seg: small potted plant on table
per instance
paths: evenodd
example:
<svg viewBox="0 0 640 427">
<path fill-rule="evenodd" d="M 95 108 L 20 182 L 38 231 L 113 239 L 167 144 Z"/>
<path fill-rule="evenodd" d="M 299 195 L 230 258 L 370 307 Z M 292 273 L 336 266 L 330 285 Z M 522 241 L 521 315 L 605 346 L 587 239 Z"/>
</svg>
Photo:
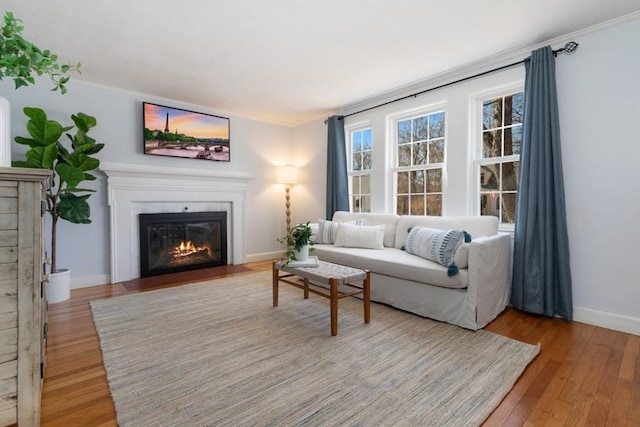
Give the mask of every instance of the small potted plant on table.
<svg viewBox="0 0 640 427">
<path fill-rule="evenodd" d="M 313 252 L 314 248 L 313 232 L 309 222 L 308 223 L 295 225 L 287 237 L 277 239 L 279 243 L 287 243 L 286 260 L 286 264 L 292 261 L 305 261 L 309 256 L 309 252 Z"/>
</svg>

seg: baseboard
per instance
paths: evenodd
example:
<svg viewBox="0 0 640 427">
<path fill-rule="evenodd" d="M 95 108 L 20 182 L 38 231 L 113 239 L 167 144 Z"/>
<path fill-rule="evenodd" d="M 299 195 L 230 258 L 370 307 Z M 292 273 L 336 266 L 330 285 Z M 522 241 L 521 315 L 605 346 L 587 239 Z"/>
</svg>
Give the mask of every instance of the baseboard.
<svg viewBox="0 0 640 427">
<path fill-rule="evenodd" d="M 574 306 L 573 319 L 574 321 L 623 332 L 640 336 L 640 318 L 637 318 L 610 313 L 583 307 Z"/>
<path fill-rule="evenodd" d="M 270 260 L 282 258 L 286 253 L 283 251 L 273 251 L 269 252 L 254 254 L 247 255 L 246 262 L 254 262 Z"/>
<path fill-rule="evenodd" d="M 73 270 L 71 276 L 71 289 L 76 289 L 89 287 L 108 284 L 112 282 L 109 274 L 100 275 L 92 276 L 74 277 Z"/>
</svg>

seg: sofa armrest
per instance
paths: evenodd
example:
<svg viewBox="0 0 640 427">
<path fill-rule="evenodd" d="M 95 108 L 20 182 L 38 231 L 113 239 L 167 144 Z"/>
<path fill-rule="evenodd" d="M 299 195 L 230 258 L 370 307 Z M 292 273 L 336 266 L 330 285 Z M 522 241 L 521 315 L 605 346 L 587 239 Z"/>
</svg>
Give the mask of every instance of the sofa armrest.
<svg viewBox="0 0 640 427">
<path fill-rule="evenodd" d="M 510 298 L 512 265 L 511 258 L 511 234 L 500 233 L 493 236 L 481 237 L 472 240 L 469 246 L 469 262 L 468 271 L 469 277 L 468 296 L 476 306 L 477 327 L 482 328 L 504 310 Z"/>
</svg>

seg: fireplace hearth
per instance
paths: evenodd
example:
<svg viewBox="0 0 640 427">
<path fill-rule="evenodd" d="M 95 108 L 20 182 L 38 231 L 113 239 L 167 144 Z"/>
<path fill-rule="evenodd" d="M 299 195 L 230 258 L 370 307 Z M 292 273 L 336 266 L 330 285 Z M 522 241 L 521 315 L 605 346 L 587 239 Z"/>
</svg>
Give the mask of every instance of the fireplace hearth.
<svg viewBox="0 0 640 427">
<path fill-rule="evenodd" d="M 167 213 L 139 214 L 140 244 L 140 270 L 142 278 L 158 275 L 223 265 L 227 265 L 227 235 L 226 212 L 202 212 L 188 213 Z"/>
</svg>

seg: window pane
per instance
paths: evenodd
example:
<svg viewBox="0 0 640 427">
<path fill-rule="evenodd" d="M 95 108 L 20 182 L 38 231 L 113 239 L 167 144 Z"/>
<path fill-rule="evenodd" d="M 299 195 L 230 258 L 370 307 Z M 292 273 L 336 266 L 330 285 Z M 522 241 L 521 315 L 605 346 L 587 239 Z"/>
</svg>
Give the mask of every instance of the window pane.
<svg viewBox="0 0 640 427">
<path fill-rule="evenodd" d="M 431 169 L 426 171 L 427 177 L 427 185 L 426 189 L 427 193 L 440 192 L 442 191 L 442 169 Z"/>
<path fill-rule="evenodd" d="M 499 213 L 499 209 L 500 197 L 495 193 L 488 194 L 483 194 L 480 196 L 481 202 L 481 215 L 489 215 L 493 216 L 500 217 Z"/>
<path fill-rule="evenodd" d="M 504 130 L 504 155 L 511 155 L 513 152 L 513 145 L 512 128 L 507 128 L 505 129 Z"/>
<path fill-rule="evenodd" d="M 482 148 L 483 158 L 488 158 L 497 157 L 501 156 L 501 148 L 502 130 L 498 129 L 499 130 L 487 131 L 483 132 L 483 146 Z"/>
<path fill-rule="evenodd" d="M 420 141 L 428 139 L 428 116 L 424 116 L 413 119 L 413 141 Z"/>
<path fill-rule="evenodd" d="M 421 165 L 427 163 L 427 152 L 428 142 L 421 142 L 413 144 L 413 165 Z"/>
<path fill-rule="evenodd" d="M 397 175 L 397 193 L 400 194 L 405 194 L 409 193 L 409 188 L 408 184 L 409 180 L 408 178 L 409 176 L 409 172 L 398 172 Z"/>
<path fill-rule="evenodd" d="M 515 124 L 518 123 L 522 123 L 523 113 L 524 93 L 521 92 L 510 97 L 507 97 L 506 102 L 511 102 L 511 123 Z"/>
<path fill-rule="evenodd" d="M 352 148 L 353 152 L 357 152 L 362 151 L 362 132 L 360 131 L 356 131 L 352 133 Z"/>
<path fill-rule="evenodd" d="M 444 139 L 440 139 L 430 143 L 429 146 L 429 163 L 439 163 L 444 162 Z"/>
<path fill-rule="evenodd" d="M 397 196 L 397 208 L 396 213 L 399 215 L 405 215 L 409 213 L 408 208 L 408 202 L 409 200 L 407 195 L 400 195 L 402 196 Z"/>
<path fill-rule="evenodd" d="M 369 128 L 362 131 L 362 149 L 365 150 L 371 150 L 372 148 L 372 130 L 373 129 Z"/>
<path fill-rule="evenodd" d="M 429 116 L 429 139 L 440 138 L 444 138 L 444 116 L 445 116 L 444 112 L 439 112 Z"/>
<path fill-rule="evenodd" d="M 411 145 L 406 144 L 408 145 L 404 145 L 398 146 L 398 166 L 402 167 L 403 166 L 410 166 L 411 164 Z"/>
<path fill-rule="evenodd" d="M 371 197 L 367 195 L 363 195 L 365 196 L 361 196 L 360 203 L 360 211 L 363 212 L 371 212 Z"/>
<path fill-rule="evenodd" d="M 426 195 L 427 203 L 427 210 L 426 215 L 433 215 L 440 216 L 442 213 L 442 195 L 439 194 L 435 195 Z"/>
<path fill-rule="evenodd" d="M 507 193 L 502 195 L 503 202 L 502 207 L 502 217 L 501 219 L 503 223 L 515 223 L 516 205 L 516 193 Z"/>
<path fill-rule="evenodd" d="M 493 190 L 495 191 L 499 190 L 500 186 L 499 177 L 499 171 L 500 169 L 499 164 L 493 164 L 489 165 L 482 165 L 480 168 L 480 187 L 481 191 L 489 191 Z"/>
<path fill-rule="evenodd" d="M 352 211 L 355 212 L 360 212 L 360 196 L 358 195 L 354 195 L 352 198 Z"/>
<path fill-rule="evenodd" d="M 502 191 L 517 191 L 519 172 L 519 162 L 506 162 L 502 164 Z"/>
<path fill-rule="evenodd" d="M 425 215 L 425 195 L 410 195 L 410 211 L 411 215 Z"/>
<path fill-rule="evenodd" d="M 506 143 L 505 144 L 505 155 L 521 155 L 522 135 L 522 124 L 515 126 L 511 128 L 511 134 L 512 142 L 511 153 L 507 152 Z"/>
<path fill-rule="evenodd" d="M 502 98 L 492 100 L 483 102 L 483 130 L 488 130 L 496 128 L 501 126 L 502 122 Z"/>
<path fill-rule="evenodd" d="M 410 183 L 411 193 L 424 193 L 424 170 L 418 171 L 410 171 Z"/>
<path fill-rule="evenodd" d="M 411 142 L 411 122 L 412 121 L 408 120 L 398 122 L 398 144 L 403 144 Z"/>
<path fill-rule="evenodd" d="M 360 170 L 371 170 L 372 168 L 372 152 L 370 151 L 366 151 L 362 153 L 362 169 Z"/>
<path fill-rule="evenodd" d="M 362 153 L 353 153 L 352 160 L 352 170 L 355 171 L 361 171 L 362 169 Z"/>
<path fill-rule="evenodd" d="M 359 194 L 361 193 L 360 186 L 360 176 L 352 176 L 352 190 L 353 194 Z"/>
<path fill-rule="evenodd" d="M 369 194 L 371 193 L 370 186 L 370 175 L 363 175 L 360 177 L 361 187 L 361 194 Z"/>
</svg>

